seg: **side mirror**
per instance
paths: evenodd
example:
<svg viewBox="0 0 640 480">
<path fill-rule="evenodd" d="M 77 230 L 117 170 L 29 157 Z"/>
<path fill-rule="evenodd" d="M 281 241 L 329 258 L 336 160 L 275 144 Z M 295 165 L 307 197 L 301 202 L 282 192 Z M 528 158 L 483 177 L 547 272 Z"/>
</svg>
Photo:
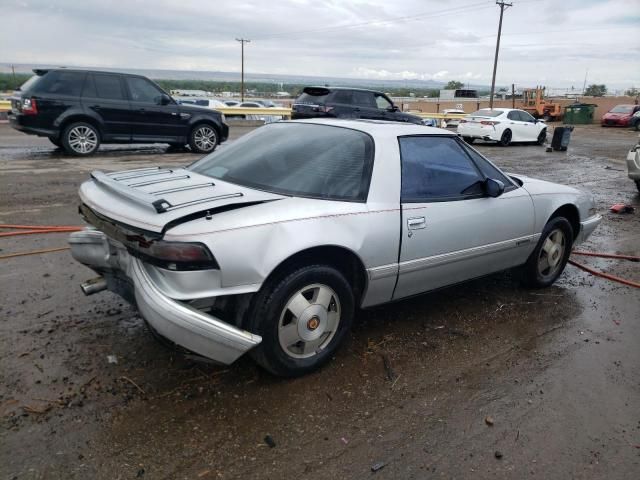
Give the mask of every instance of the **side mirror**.
<svg viewBox="0 0 640 480">
<path fill-rule="evenodd" d="M 498 197 L 504 193 L 505 187 L 504 183 L 499 180 L 493 179 L 488 177 L 485 181 L 484 186 L 485 193 L 489 196 L 494 198 Z"/>
<path fill-rule="evenodd" d="M 171 103 L 171 99 L 168 95 L 164 94 L 160 96 L 159 103 L 161 105 L 167 105 Z"/>
<path fill-rule="evenodd" d="M 395 112 L 399 111 L 399 107 L 395 105 L 393 105 L 393 106 L 386 109 L 390 112 Z"/>
</svg>

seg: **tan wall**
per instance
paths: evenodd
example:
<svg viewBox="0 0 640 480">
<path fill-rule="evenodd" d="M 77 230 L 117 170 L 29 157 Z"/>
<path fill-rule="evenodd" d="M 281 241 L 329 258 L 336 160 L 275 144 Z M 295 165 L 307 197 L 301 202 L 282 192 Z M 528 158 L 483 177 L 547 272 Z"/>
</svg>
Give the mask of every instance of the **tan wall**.
<svg viewBox="0 0 640 480">
<path fill-rule="evenodd" d="M 465 112 L 470 113 L 481 108 L 488 108 L 489 104 L 489 100 L 485 99 L 474 101 L 461 101 L 460 99 L 451 101 L 421 101 L 403 102 L 404 110 L 414 110 L 427 113 L 438 113 L 445 109 L 456 108 L 458 104 L 462 104 Z M 577 102 L 597 105 L 594 115 L 594 123 L 599 123 L 602 116 L 618 104 L 634 104 L 635 97 L 621 96 L 619 97 L 579 97 Z M 512 108 L 512 99 L 507 100 L 494 100 L 494 107 L 501 108 Z M 559 103 L 563 106 L 575 103 L 575 99 L 553 99 L 553 101 Z M 519 99 L 515 99 L 515 109 L 520 107 Z"/>
</svg>

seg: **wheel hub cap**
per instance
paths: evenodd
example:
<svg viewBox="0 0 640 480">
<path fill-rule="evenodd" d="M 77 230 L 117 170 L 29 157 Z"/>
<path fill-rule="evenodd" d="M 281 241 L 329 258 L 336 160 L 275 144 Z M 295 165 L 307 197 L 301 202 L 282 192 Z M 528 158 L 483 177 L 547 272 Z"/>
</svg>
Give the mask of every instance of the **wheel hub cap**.
<svg viewBox="0 0 640 480">
<path fill-rule="evenodd" d="M 278 340 L 284 352 L 288 355 L 295 358 L 307 358 L 317 354 L 328 345 L 336 333 L 340 320 L 341 310 L 339 298 L 331 288 L 322 284 L 313 284 L 303 288 L 292 295 L 282 311 L 278 325 Z"/>
</svg>

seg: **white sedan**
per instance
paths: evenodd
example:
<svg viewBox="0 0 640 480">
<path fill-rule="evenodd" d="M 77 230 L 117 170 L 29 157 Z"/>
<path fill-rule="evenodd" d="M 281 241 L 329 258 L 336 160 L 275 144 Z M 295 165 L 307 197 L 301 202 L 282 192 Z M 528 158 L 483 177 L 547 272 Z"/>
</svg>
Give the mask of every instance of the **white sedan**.
<svg viewBox="0 0 640 480">
<path fill-rule="evenodd" d="M 474 140 L 479 139 L 498 142 L 501 146 L 507 146 L 513 142 L 534 142 L 542 146 L 546 140 L 547 126 L 545 122 L 535 118 L 525 111 L 516 109 L 502 108 L 481 109 L 460 120 L 457 130 L 458 134 L 468 143 L 473 143 Z"/>
</svg>

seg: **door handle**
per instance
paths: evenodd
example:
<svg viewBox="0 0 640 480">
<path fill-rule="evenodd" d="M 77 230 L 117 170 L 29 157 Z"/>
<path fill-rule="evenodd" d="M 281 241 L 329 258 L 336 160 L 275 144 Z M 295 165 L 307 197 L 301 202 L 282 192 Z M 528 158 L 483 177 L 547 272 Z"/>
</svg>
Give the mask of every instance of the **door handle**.
<svg viewBox="0 0 640 480">
<path fill-rule="evenodd" d="M 409 218 L 407 221 L 408 228 L 411 230 L 423 229 L 426 228 L 426 222 L 425 217 L 412 217 L 414 218 Z"/>
<path fill-rule="evenodd" d="M 99 110 L 101 109 L 100 105 L 94 105 L 90 107 L 94 110 Z"/>
</svg>

